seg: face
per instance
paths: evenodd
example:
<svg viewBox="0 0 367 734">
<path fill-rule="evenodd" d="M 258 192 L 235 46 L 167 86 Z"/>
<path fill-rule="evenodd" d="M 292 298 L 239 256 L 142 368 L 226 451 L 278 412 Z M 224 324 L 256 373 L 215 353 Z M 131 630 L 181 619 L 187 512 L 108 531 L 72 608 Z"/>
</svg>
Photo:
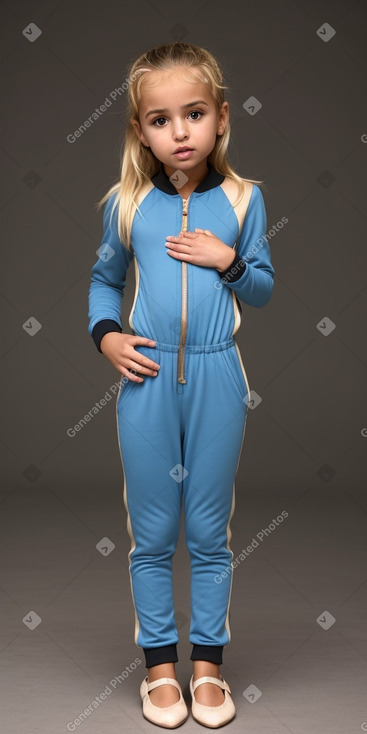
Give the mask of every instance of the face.
<svg viewBox="0 0 367 734">
<path fill-rule="evenodd" d="M 197 168 L 204 162 L 214 147 L 217 135 L 223 135 L 228 119 L 228 103 L 224 102 L 218 112 L 207 85 L 193 77 L 192 81 L 186 81 L 180 69 L 163 71 L 155 71 L 147 73 L 141 87 L 142 95 L 139 104 L 139 123 L 131 118 L 131 123 L 143 145 L 150 147 L 153 153 L 163 164 L 169 176 L 177 169 L 187 171 Z M 176 150 L 181 147 L 190 148 L 189 152 L 177 154 Z M 187 68 L 184 75 L 189 78 Z"/>
</svg>

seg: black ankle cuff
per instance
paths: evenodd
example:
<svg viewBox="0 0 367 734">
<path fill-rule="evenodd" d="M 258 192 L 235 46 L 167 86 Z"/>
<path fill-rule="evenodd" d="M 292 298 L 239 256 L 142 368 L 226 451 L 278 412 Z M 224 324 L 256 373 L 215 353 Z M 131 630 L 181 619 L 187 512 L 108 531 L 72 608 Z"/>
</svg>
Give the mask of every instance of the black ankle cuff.
<svg viewBox="0 0 367 734">
<path fill-rule="evenodd" d="M 145 656 L 145 667 L 149 668 L 150 667 L 161 664 L 171 662 L 178 662 L 177 648 L 177 644 L 172 644 L 153 648 L 142 648 Z"/>
<path fill-rule="evenodd" d="M 193 644 L 193 649 L 189 660 L 203 660 L 211 662 L 220 665 L 222 664 L 222 660 L 223 646 L 211 646 L 205 645 Z"/>
</svg>

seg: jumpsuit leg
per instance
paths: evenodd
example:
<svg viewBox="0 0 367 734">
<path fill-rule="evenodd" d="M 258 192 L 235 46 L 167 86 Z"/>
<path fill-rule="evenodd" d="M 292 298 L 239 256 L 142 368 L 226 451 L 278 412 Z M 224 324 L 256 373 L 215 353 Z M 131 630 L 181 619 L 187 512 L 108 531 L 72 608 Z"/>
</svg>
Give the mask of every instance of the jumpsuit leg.
<svg viewBox="0 0 367 734">
<path fill-rule="evenodd" d="M 183 479 L 183 488 L 186 544 L 190 554 L 191 570 L 191 619 L 189 639 L 193 646 L 191 660 L 207 660 L 222 665 L 222 649 L 230 641 L 229 610 L 233 571 L 231 564 L 234 555 L 230 547 L 231 534 L 230 523 L 235 507 L 235 477 L 238 467 L 245 430 L 247 411 L 247 406 L 243 399 L 249 394 L 249 387 L 234 345 L 227 349 L 209 352 L 191 353 L 187 355 L 187 382 L 184 386 L 184 425 L 183 466 L 188 473 Z"/>
<path fill-rule="evenodd" d="M 179 640 L 175 619 L 173 591 L 172 564 L 179 536 L 182 501 L 182 484 L 175 468 L 182 463 L 179 396 L 176 391 L 177 353 L 138 345 L 137 350 L 161 364 L 157 377 L 144 376 L 144 383 L 127 382 L 121 385 L 116 404 L 116 413 L 120 453 L 124 475 L 124 502 L 127 513 L 127 526 L 131 541 L 131 549 L 129 553 L 129 568 L 131 589 L 135 613 L 135 643 L 144 650 L 146 667 L 167 662 L 178 662 L 176 646 Z"/>
</svg>

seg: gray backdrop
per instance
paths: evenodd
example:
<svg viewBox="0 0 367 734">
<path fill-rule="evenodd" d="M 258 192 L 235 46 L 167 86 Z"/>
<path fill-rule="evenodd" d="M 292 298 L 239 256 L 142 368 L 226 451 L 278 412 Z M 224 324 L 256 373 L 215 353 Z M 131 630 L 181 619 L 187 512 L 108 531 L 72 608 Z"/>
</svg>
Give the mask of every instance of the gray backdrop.
<svg viewBox="0 0 367 734">
<path fill-rule="evenodd" d="M 269 239 L 276 276 L 272 300 L 262 310 L 243 305 L 242 324 L 237 338 L 250 384 L 262 400 L 249 414 L 237 481 L 231 545 L 235 557 L 245 548 L 251 548 L 234 570 L 230 615 L 232 641 L 224 650 L 222 674 L 230 684 L 238 712 L 227 731 L 263 734 L 348 734 L 367 730 L 366 551 L 366 452 L 367 442 L 366 383 L 366 169 L 367 141 L 366 94 L 366 4 L 363 0 L 184 2 L 145 0 L 135 6 L 115 0 L 77 2 L 8 0 L 1 3 L 2 27 L 1 66 L 5 112 L 1 117 L 2 208 L 1 305 L 2 426 L 1 553 L 1 651 L 4 731 L 28 733 L 154 731 L 141 714 L 139 687 L 146 672 L 141 651 L 133 642 L 134 620 L 127 557 L 130 546 L 122 497 L 123 477 L 117 442 L 114 388 L 120 375 L 97 349 L 87 331 L 87 298 L 90 274 L 102 236 L 102 212 L 96 215 L 95 203 L 118 175 L 125 95 L 113 92 L 125 81 L 127 66 L 142 52 L 160 43 L 184 40 L 207 47 L 223 65 L 232 115 L 231 163 L 241 175 L 265 180 Z M 190 644 L 189 558 L 182 528 L 174 563 L 176 616 L 180 637 L 177 672 L 189 706 Z M 107 98 L 114 100 L 79 138 L 69 138 Z M 122 314 L 126 326 L 134 292 L 134 271 L 130 267 Z M 69 431 L 108 393 L 110 397 L 81 431 Z M 184 725 L 187 731 L 203 731 L 190 717 Z M 249 98 L 255 97 L 262 106 L 250 115 Z"/>
</svg>

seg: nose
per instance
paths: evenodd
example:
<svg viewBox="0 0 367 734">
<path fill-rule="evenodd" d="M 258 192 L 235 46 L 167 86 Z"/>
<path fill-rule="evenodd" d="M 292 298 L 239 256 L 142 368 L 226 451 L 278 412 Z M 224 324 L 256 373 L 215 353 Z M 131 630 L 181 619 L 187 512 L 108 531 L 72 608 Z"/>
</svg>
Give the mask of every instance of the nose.
<svg viewBox="0 0 367 734">
<path fill-rule="evenodd" d="M 180 141 L 188 137 L 188 132 L 187 125 L 186 121 L 185 121 L 180 118 L 176 118 L 178 119 L 174 119 L 173 124 L 172 134 L 174 139 Z"/>
</svg>

